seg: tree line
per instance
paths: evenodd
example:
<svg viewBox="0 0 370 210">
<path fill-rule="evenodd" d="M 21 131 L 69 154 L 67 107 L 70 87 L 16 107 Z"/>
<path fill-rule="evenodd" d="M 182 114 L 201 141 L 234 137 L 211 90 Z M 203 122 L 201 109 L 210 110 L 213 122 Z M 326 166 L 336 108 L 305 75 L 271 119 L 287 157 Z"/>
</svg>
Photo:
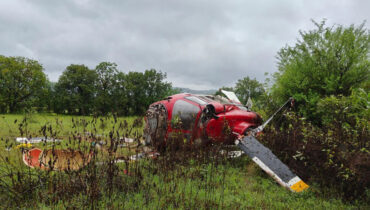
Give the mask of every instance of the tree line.
<svg viewBox="0 0 370 210">
<path fill-rule="evenodd" d="M 278 71 L 263 83 L 247 76 L 237 81 L 234 87 L 222 87 L 222 89 L 234 91 L 245 105 L 250 97 L 253 101 L 255 110 L 267 115 L 289 97 L 294 97 L 297 105 L 297 112 L 311 121 L 320 124 L 323 117 L 333 109 L 325 110 L 325 108 L 335 106 L 333 97 L 340 98 L 340 102 L 347 98 L 366 94 L 364 101 L 368 101 L 369 83 L 369 48 L 370 44 L 369 31 L 363 25 L 345 27 L 338 25 L 327 27 L 324 20 L 321 23 L 314 22 L 316 28 L 308 31 L 300 31 L 300 38 L 294 46 L 284 46 L 277 54 Z M 84 65 L 70 64 L 64 71 L 56 83 L 50 82 L 44 73 L 42 65 L 36 61 L 22 57 L 12 57 L 0 56 L 0 113 L 7 113 L 20 112 L 26 108 L 31 108 L 41 111 L 50 111 L 58 113 L 87 115 L 92 114 L 105 114 L 112 112 L 122 115 L 135 115 L 144 113 L 150 103 L 163 98 L 176 92 L 170 83 L 165 81 L 166 74 L 153 69 L 142 72 L 134 72 L 124 73 L 120 71 L 115 63 L 101 62 L 93 70 Z"/>
<path fill-rule="evenodd" d="M 171 83 L 165 81 L 166 77 L 165 73 L 152 69 L 141 72 L 130 72 L 126 73 L 119 71 L 116 63 L 106 62 L 102 62 L 95 67 L 95 69 L 90 69 L 84 65 L 72 64 L 66 67 L 62 74 L 57 82 L 50 82 L 44 72 L 41 64 L 37 61 L 22 57 L 12 57 L 0 56 L 0 113 L 11 113 L 22 112 L 27 109 L 31 109 L 41 112 L 52 112 L 66 114 L 89 115 L 93 114 L 104 115 L 110 113 L 115 113 L 121 115 L 136 115 L 144 113 L 148 106 L 155 101 L 159 100 L 170 94 L 175 93 Z"/>
</svg>

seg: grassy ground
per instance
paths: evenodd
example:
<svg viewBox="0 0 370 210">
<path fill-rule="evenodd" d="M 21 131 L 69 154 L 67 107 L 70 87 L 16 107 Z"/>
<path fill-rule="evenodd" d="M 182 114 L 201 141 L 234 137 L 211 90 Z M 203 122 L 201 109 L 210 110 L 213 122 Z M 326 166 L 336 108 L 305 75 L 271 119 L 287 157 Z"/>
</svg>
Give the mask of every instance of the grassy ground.
<svg viewBox="0 0 370 210">
<path fill-rule="evenodd" d="M 118 117 L 116 123 L 114 117 L 101 117 L 95 118 L 91 116 L 70 116 L 66 115 L 46 114 L 26 114 L 22 115 L 18 114 L 8 114 L 6 115 L 0 115 L 0 136 L 3 138 L 12 138 L 21 136 L 19 128 L 25 118 L 27 119 L 27 124 L 23 123 L 24 136 L 39 136 L 41 127 L 46 125 L 47 126 L 52 126 L 58 137 L 69 137 L 73 133 L 78 132 L 82 133 L 85 131 L 90 131 L 96 129 L 97 133 L 107 135 L 113 126 L 118 124 L 127 122 L 129 127 L 137 117 L 126 117 L 124 118 Z M 128 135 L 135 135 L 134 131 L 141 134 L 141 129 L 135 129 Z M 98 123 L 92 123 L 95 119 Z"/>
<path fill-rule="evenodd" d="M 109 149 L 105 152 L 99 152 L 100 156 L 107 159 L 104 165 L 91 164 L 87 167 L 75 172 L 54 172 L 42 171 L 26 167 L 21 160 L 21 150 L 15 148 L 14 138 L 20 136 L 52 136 L 64 140 L 56 148 L 83 148 L 87 149 L 91 142 L 87 141 L 79 141 L 78 135 L 98 137 L 107 142 L 106 148 L 111 146 L 109 139 L 125 136 L 140 138 L 142 127 L 139 121 L 135 121 L 135 117 L 123 118 L 106 117 L 98 118 L 88 117 L 64 116 L 49 114 L 35 114 L 31 115 L 0 115 L 0 173 L 2 179 L 0 183 L 0 206 L 14 208 L 20 207 L 37 208 L 62 208 L 71 207 L 82 208 L 87 207 L 108 208 L 145 209 L 180 208 L 185 209 L 208 209 L 213 208 L 240 209 L 348 209 L 367 208 L 366 204 L 360 203 L 348 204 L 329 195 L 324 197 L 319 188 L 314 186 L 302 193 L 292 193 L 276 184 L 270 177 L 265 174 L 246 156 L 230 159 L 220 155 L 217 149 L 177 151 L 173 153 L 169 152 L 154 160 L 143 160 L 135 162 L 115 163 L 109 161 L 113 153 L 128 154 L 127 148 Z M 51 143 L 43 145 L 36 145 L 41 148 L 48 148 L 52 147 Z"/>
</svg>

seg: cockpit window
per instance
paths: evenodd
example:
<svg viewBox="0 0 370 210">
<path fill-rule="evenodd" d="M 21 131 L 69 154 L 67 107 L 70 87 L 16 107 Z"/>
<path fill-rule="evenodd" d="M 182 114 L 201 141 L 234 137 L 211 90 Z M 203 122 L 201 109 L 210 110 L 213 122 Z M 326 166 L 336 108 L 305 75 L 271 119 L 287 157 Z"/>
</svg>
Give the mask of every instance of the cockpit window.
<svg viewBox="0 0 370 210">
<path fill-rule="evenodd" d="M 197 116 L 200 111 L 200 107 L 192 104 L 183 100 L 179 100 L 175 102 L 172 112 L 172 115 L 171 124 L 173 128 L 180 128 L 186 130 L 190 130 L 194 127 L 196 119 Z"/>
<path fill-rule="evenodd" d="M 202 105 L 206 105 L 207 103 L 207 102 L 195 96 L 187 96 L 189 97 L 184 97 L 187 99 L 194 102 L 199 104 Z"/>
<path fill-rule="evenodd" d="M 208 96 L 204 96 L 207 98 L 211 100 L 213 100 L 222 104 L 233 104 L 231 101 L 226 98 L 218 95 L 214 96 L 206 95 Z"/>
<path fill-rule="evenodd" d="M 222 96 L 217 95 L 215 96 L 207 95 L 205 96 L 200 96 L 200 98 L 202 98 L 204 100 L 209 99 L 207 100 L 212 100 L 220 103 L 224 105 L 225 105 L 229 104 L 234 105 L 241 109 L 242 110 L 249 111 L 247 110 L 249 109 L 241 104 L 233 102 Z"/>
</svg>

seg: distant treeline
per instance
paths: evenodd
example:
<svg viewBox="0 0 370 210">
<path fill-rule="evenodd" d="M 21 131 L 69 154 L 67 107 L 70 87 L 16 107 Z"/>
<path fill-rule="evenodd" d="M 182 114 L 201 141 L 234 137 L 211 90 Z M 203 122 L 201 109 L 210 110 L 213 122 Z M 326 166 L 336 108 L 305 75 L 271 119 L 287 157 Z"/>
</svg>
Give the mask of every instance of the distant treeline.
<svg viewBox="0 0 370 210">
<path fill-rule="evenodd" d="M 238 79 L 234 87 L 222 87 L 222 89 L 234 91 L 244 105 L 251 98 L 254 105 L 253 109 L 266 117 L 290 97 L 294 97 L 296 102 L 296 111 L 302 116 L 318 125 L 323 124 L 326 118 L 331 119 L 327 114 L 335 110 L 329 107 L 339 106 L 335 101 L 347 101 L 359 104 L 357 109 L 349 109 L 357 106 L 353 104 L 348 108 L 343 104 L 336 108 L 338 112 L 354 111 L 353 116 L 362 113 L 360 118 L 368 115 L 367 108 L 370 86 L 370 68 L 369 53 L 370 39 L 369 30 L 365 28 L 364 23 L 358 26 L 353 25 L 346 27 L 339 25 L 327 27 L 324 21 L 318 23 L 314 22 L 316 29 L 300 32 L 300 38 L 295 45 L 282 47 L 277 54 L 277 71 L 262 83 L 248 76 Z M 85 115 L 115 113 L 122 115 L 134 115 L 143 114 L 150 104 L 182 89 L 173 88 L 171 83 L 165 81 L 166 74 L 153 69 L 142 72 L 132 72 L 124 73 L 118 70 L 116 63 L 102 62 L 92 69 L 84 65 L 70 64 L 64 71 L 56 83 L 50 82 L 44 72 L 41 64 L 37 61 L 22 57 L 8 57 L 0 55 L 0 113 L 7 113 L 22 112 L 27 109 L 45 112 L 49 111 L 59 113 Z M 222 94 L 218 91 L 214 94 Z"/>
<path fill-rule="evenodd" d="M 72 64 L 67 67 L 59 78 L 58 83 L 50 82 L 44 72 L 41 64 L 37 61 L 22 57 L 12 57 L 0 56 L 0 113 L 15 113 L 30 110 L 41 112 L 51 112 L 68 114 L 89 115 L 94 114 L 103 115 L 109 113 L 115 113 L 121 115 L 136 115 L 144 113 L 148 106 L 155 101 L 161 99 L 170 94 L 174 93 L 171 83 L 165 81 L 167 75 L 154 69 L 147 70 L 144 72 L 132 72 L 124 73 L 119 71 L 115 63 L 106 62 L 102 62 L 93 69 L 89 69 L 87 66 Z"/>
</svg>

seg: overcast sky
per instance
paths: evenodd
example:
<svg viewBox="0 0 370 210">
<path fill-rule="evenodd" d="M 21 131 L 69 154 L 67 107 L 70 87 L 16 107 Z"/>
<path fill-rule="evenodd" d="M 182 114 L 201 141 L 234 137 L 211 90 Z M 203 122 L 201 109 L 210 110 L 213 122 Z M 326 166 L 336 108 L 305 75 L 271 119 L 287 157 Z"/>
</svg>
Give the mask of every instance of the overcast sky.
<svg viewBox="0 0 370 210">
<path fill-rule="evenodd" d="M 301 0 L 241 1 L 225 0 L 179 0 L 111 0 L 107 1 L 87 0 L 63 0 L 58 1 L 44 0 L 0 0 L 0 55 L 11 56 L 23 56 L 37 60 L 43 65 L 50 80 L 57 81 L 64 69 L 71 64 L 84 64 L 92 68 L 102 61 L 117 62 L 120 71 L 142 71 L 153 68 L 167 73 L 167 78 L 174 86 L 198 89 L 214 89 L 223 86 L 233 86 L 238 79 L 248 76 L 263 81 L 265 72 L 273 73 L 277 70 L 275 57 L 278 50 L 287 44 L 291 45 L 295 43 L 300 29 L 305 30 L 315 28 L 310 19 L 320 21 L 326 17 L 328 25 L 337 24 L 347 25 L 354 24 L 358 25 L 370 18 L 370 0 L 313 0 L 307 1 Z"/>
</svg>

